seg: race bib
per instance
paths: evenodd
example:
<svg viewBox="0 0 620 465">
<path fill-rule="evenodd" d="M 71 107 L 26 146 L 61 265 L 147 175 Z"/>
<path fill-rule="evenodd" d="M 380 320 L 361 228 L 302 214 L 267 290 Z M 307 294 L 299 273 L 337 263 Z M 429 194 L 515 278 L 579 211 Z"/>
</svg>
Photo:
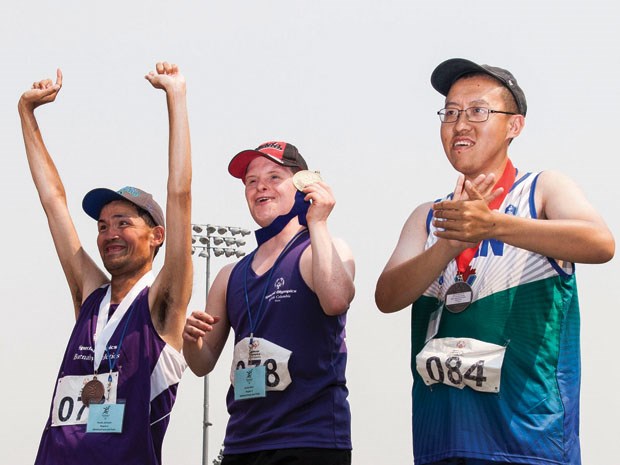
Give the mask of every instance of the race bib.
<svg viewBox="0 0 620 465">
<path fill-rule="evenodd" d="M 86 424 L 88 420 L 89 408 L 82 402 L 81 395 L 84 386 L 93 379 L 93 375 L 67 376 L 58 379 L 56 391 L 53 401 L 52 414 L 52 426 L 58 426 Z M 116 403 L 118 380 L 118 371 L 112 374 L 112 382 L 108 387 L 108 373 L 98 375 L 98 379 L 104 384 L 106 398 L 105 403 Z"/>
<path fill-rule="evenodd" d="M 231 384 L 235 387 L 235 370 L 263 366 L 265 370 L 265 387 L 266 391 L 282 391 L 288 387 L 292 380 L 288 368 L 288 363 L 292 352 L 266 340 L 261 338 L 253 338 L 251 347 L 250 344 L 250 338 L 246 337 L 240 341 L 235 345 L 233 359 L 230 376 Z"/>
<path fill-rule="evenodd" d="M 501 371 L 506 347 L 480 341 L 470 338 L 441 338 L 430 340 L 416 357 L 416 368 L 425 383 L 429 385 L 440 383 L 461 389 L 467 386 L 477 391 L 483 392 L 496 393 L 500 392 Z"/>
</svg>

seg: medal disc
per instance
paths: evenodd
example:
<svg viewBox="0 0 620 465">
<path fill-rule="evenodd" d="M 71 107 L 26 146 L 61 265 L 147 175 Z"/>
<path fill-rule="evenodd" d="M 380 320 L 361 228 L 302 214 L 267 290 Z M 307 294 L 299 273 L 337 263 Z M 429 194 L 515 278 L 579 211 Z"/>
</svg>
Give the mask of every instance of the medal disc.
<svg viewBox="0 0 620 465">
<path fill-rule="evenodd" d="M 473 291 L 470 285 L 462 281 L 458 281 L 450 286 L 447 291 L 445 297 L 445 308 L 452 313 L 459 313 L 465 310 L 471 303 L 473 299 Z"/>
<path fill-rule="evenodd" d="M 322 180 L 319 172 L 317 171 L 302 170 L 294 174 L 293 179 L 293 183 L 298 190 L 302 191 L 308 186 Z"/>
<path fill-rule="evenodd" d="M 105 392 L 104 387 L 102 383 L 96 379 L 93 379 L 85 384 L 82 391 L 81 398 L 84 405 L 88 406 L 92 403 L 95 404 L 99 404 L 104 402 L 104 396 Z"/>
</svg>

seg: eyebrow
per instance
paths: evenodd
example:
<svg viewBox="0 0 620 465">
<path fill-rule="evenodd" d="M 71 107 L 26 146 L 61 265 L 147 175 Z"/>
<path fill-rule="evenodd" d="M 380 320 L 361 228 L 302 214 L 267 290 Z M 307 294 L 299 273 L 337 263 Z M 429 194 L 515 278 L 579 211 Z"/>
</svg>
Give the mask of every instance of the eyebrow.
<svg viewBox="0 0 620 465">
<path fill-rule="evenodd" d="M 468 103 L 469 107 L 476 106 L 485 105 L 489 105 L 489 102 L 483 99 L 477 99 L 479 100 L 474 100 Z M 450 101 L 446 101 L 444 106 L 453 105 L 457 106 L 459 105 L 455 102 Z"/>
<path fill-rule="evenodd" d="M 116 214 L 112 216 L 111 219 L 126 219 L 135 217 L 140 215 L 119 214 Z M 99 223 L 103 223 L 106 222 L 101 219 L 100 218 L 97 222 Z"/>
<path fill-rule="evenodd" d="M 270 169 L 270 170 L 265 173 L 268 175 L 275 174 L 279 174 L 285 172 L 287 172 L 286 171 L 285 167 L 275 167 Z M 251 178 L 255 178 L 259 176 L 259 174 L 250 173 L 252 174 L 246 174 L 246 180 L 249 176 Z"/>
</svg>

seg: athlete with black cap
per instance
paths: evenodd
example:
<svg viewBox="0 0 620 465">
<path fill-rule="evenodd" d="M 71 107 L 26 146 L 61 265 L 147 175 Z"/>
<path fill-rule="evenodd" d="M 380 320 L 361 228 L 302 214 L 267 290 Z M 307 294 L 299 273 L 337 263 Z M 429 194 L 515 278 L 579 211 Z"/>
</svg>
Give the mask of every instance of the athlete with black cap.
<svg viewBox="0 0 620 465">
<path fill-rule="evenodd" d="M 458 58 L 442 62 L 431 75 L 432 86 L 445 97 L 444 108 L 438 111 L 442 144 L 449 162 L 459 174 L 455 190 L 442 199 L 417 206 L 406 222 L 394 251 L 378 281 L 374 298 L 380 310 L 389 314 L 412 305 L 411 339 L 413 383 L 413 447 L 415 464 L 470 465 L 519 463 L 533 465 L 580 465 L 579 426 L 579 313 L 574 263 L 604 263 L 612 258 L 616 247 L 610 231 L 573 181 L 556 172 L 529 173 L 515 168 L 508 155 L 509 143 L 523 132 L 527 105 L 524 93 L 511 71 Z"/>
</svg>

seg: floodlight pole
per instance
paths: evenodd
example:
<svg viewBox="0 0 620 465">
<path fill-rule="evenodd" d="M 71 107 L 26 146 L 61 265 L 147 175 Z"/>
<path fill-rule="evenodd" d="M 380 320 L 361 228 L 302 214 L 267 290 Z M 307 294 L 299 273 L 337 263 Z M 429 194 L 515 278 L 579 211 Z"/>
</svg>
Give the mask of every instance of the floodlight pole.
<svg viewBox="0 0 620 465">
<path fill-rule="evenodd" d="M 199 251 L 198 257 L 206 259 L 205 298 L 205 305 L 208 298 L 210 286 L 210 261 L 212 252 L 217 257 L 224 254 L 226 257 L 235 256 L 238 258 L 246 254 L 240 249 L 245 244 L 245 240 L 241 239 L 236 239 L 233 237 L 238 235 L 242 237 L 251 234 L 249 230 L 238 227 L 228 226 L 219 226 L 208 224 L 192 224 L 192 255 Z M 207 465 L 208 459 L 208 427 L 212 425 L 209 419 L 209 383 L 208 374 L 203 377 L 203 433 L 202 456 L 202 465 Z M 220 247 L 216 245 L 225 241 L 225 247 Z M 229 236 L 225 235 L 230 232 Z"/>
</svg>

